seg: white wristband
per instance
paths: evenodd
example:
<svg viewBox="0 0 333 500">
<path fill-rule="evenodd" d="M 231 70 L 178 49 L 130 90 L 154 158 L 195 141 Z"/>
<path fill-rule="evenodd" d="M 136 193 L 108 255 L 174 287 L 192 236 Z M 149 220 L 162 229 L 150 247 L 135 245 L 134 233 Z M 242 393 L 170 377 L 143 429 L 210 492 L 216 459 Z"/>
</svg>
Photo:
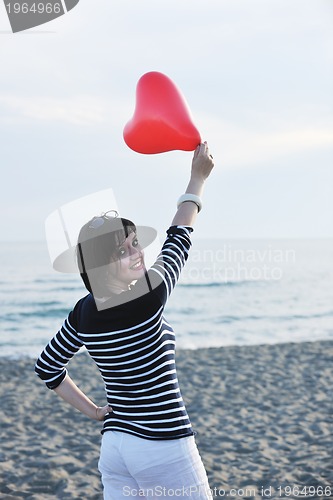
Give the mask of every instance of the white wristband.
<svg viewBox="0 0 333 500">
<path fill-rule="evenodd" d="M 201 211 L 202 207 L 202 202 L 200 197 L 196 195 L 188 193 L 184 193 L 186 194 L 181 195 L 177 203 L 177 208 L 179 208 L 182 203 L 187 202 L 192 202 L 196 204 L 198 209 L 198 213 Z"/>
</svg>

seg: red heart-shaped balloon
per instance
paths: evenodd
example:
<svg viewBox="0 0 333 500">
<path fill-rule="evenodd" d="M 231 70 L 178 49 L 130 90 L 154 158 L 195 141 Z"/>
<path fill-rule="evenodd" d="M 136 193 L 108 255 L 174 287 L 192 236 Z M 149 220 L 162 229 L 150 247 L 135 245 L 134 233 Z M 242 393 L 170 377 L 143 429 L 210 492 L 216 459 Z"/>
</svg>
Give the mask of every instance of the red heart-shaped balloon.
<svg viewBox="0 0 333 500">
<path fill-rule="evenodd" d="M 169 77 L 159 72 L 150 72 L 143 75 L 138 82 L 136 92 L 136 105 L 133 117 L 126 125 L 123 132 L 125 142 L 134 151 L 145 154 L 154 154 L 174 150 L 193 151 L 201 141 L 200 135 L 192 120 L 191 113 L 184 97 L 178 88 Z"/>
</svg>

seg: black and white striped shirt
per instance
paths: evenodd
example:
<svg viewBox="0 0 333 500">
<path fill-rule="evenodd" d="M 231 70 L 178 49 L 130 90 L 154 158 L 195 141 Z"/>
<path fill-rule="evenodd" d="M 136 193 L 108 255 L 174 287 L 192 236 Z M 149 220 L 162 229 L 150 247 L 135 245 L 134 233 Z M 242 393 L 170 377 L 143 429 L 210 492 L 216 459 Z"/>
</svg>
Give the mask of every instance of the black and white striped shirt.
<svg viewBox="0 0 333 500">
<path fill-rule="evenodd" d="M 167 238 L 157 259 L 146 275 L 150 283 L 148 294 L 137 293 L 145 279 L 139 280 L 130 291 L 121 293 L 122 301 L 118 305 L 116 295 L 109 307 L 99 311 L 91 294 L 81 299 L 70 313 L 62 327 L 46 347 L 37 360 L 35 370 L 39 377 L 44 380 L 50 389 L 56 388 L 65 377 L 67 372 L 65 366 L 75 353 L 84 345 L 96 363 L 104 381 L 108 404 L 112 407 L 113 412 L 106 416 L 102 432 L 110 430 L 127 432 L 144 438 L 157 440 L 180 438 L 194 434 L 180 391 L 177 377 L 175 361 L 175 333 L 163 316 L 164 306 L 179 277 L 188 255 L 191 244 L 190 235 L 192 228 L 181 226 L 171 226 L 167 232 Z M 124 302 L 123 294 L 129 294 L 128 299 Z"/>
</svg>

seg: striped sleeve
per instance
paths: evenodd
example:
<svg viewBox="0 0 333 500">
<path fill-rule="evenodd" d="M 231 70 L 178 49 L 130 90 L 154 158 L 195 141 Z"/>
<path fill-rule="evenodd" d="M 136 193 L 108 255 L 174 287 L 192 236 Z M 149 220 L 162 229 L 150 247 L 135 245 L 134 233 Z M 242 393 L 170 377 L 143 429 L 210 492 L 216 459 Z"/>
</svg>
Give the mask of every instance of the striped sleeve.
<svg viewBox="0 0 333 500">
<path fill-rule="evenodd" d="M 45 348 L 39 357 L 35 365 L 35 372 L 46 384 L 49 389 L 54 389 L 59 386 L 66 376 L 67 372 L 66 366 L 75 353 L 81 348 L 83 344 L 73 326 L 73 313 L 72 311 L 64 322 L 61 328 Z"/>
<path fill-rule="evenodd" d="M 191 242 L 190 235 L 194 228 L 187 226 L 171 226 L 167 232 L 167 237 L 159 255 L 155 262 L 148 272 L 149 281 L 155 293 L 164 306 L 181 275 L 182 270 L 188 258 Z"/>
</svg>

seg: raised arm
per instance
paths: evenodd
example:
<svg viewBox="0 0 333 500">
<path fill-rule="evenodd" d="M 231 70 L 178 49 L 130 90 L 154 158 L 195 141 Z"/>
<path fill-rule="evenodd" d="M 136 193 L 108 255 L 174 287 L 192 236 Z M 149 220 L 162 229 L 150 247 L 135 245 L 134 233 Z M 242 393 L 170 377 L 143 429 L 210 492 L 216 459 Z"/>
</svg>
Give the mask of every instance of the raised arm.
<svg viewBox="0 0 333 500">
<path fill-rule="evenodd" d="M 180 199 L 179 207 L 172 221 L 172 225 L 176 225 L 193 226 L 197 216 L 201 202 L 200 198 L 201 198 L 203 191 L 204 183 L 210 174 L 214 166 L 213 157 L 209 154 L 209 150 L 206 141 L 197 147 L 194 153 L 192 164 L 191 175 L 190 180 L 184 195 Z M 195 195 L 192 197 L 189 195 Z"/>
<path fill-rule="evenodd" d="M 207 143 L 202 143 L 195 150 L 192 162 L 192 167 L 190 180 L 185 193 L 180 198 L 178 202 L 178 209 L 167 232 L 168 236 L 157 259 L 154 264 L 149 270 L 146 278 L 151 288 L 159 299 L 162 305 L 164 305 L 180 277 L 181 271 L 187 259 L 189 250 L 191 245 L 190 234 L 197 215 L 201 208 L 201 197 L 205 180 L 209 175 L 214 165 L 212 156 L 209 153 Z"/>
</svg>

